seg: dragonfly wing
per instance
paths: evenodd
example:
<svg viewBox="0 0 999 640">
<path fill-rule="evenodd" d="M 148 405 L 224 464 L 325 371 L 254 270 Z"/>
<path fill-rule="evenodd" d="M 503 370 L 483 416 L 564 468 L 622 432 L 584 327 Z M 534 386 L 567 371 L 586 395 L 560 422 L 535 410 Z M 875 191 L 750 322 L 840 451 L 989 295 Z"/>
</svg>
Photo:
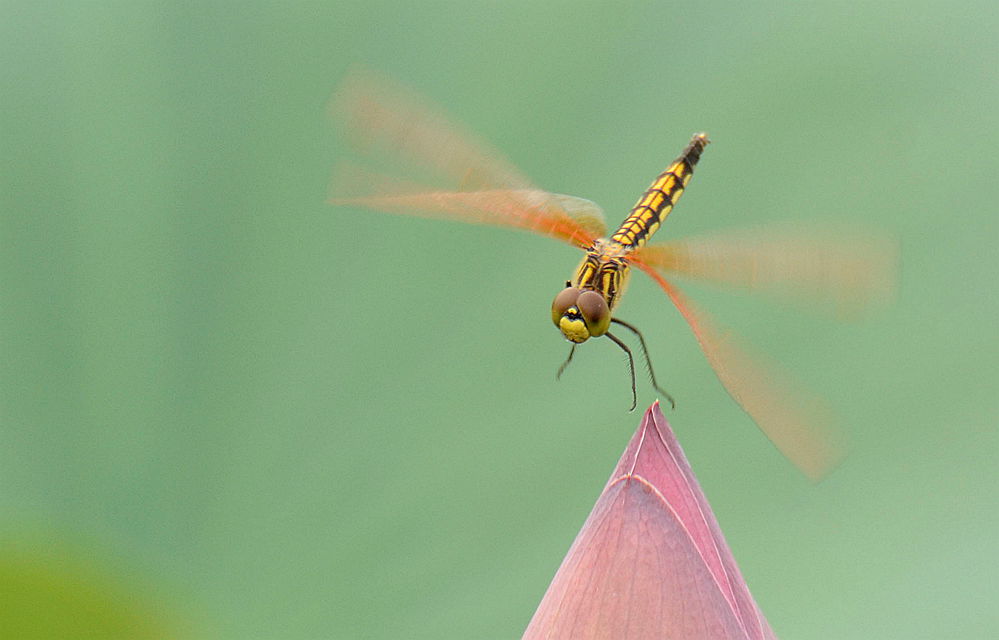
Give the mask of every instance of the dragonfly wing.
<svg viewBox="0 0 999 640">
<path fill-rule="evenodd" d="M 397 178 L 383 175 L 348 164 L 341 164 L 334 179 L 334 192 L 339 194 L 329 200 L 330 204 L 363 207 L 371 210 L 524 229 L 554 238 L 582 248 L 591 246 L 596 238 L 601 236 L 602 213 L 596 205 L 585 200 L 566 196 L 559 196 L 538 190 L 423 191 L 420 185 L 407 184 Z"/>
<path fill-rule="evenodd" d="M 842 460 L 846 452 L 844 435 L 833 426 L 830 409 L 821 398 L 796 388 L 789 377 L 759 355 L 749 353 L 738 346 L 732 334 L 715 326 L 707 314 L 693 305 L 678 288 L 651 267 L 637 260 L 633 263 L 648 274 L 662 287 L 689 325 L 714 371 L 730 395 L 750 416 L 779 450 L 809 478 L 819 480 Z"/>
<path fill-rule="evenodd" d="M 592 234 L 594 238 L 605 237 L 607 233 L 605 218 L 602 208 L 592 201 L 578 197 L 560 194 L 549 194 L 561 210 L 585 230 Z"/>
<path fill-rule="evenodd" d="M 496 150 L 467 130 L 454 123 L 414 92 L 372 72 L 355 72 L 349 76 L 331 102 L 331 113 L 357 155 L 385 165 L 406 178 L 391 177 L 387 174 L 365 170 L 346 163 L 339 167 L 334 179 L 332 204 L 355 205 L 398 213 L 415 213 L 464 221 L 522 228 L 546 234 L 580 246 L 587 246 L 605 233 L 602 213 L 596 205 L 586 200 L 552 194 L 538 189 Z"/>
<path fill-rule="evenodd" d="M 495 149 L 464 127 L 451 121 L 441 110 L 415 92 L 379 74 L 366 70 L 355 70 L 348 75 L 331 101 L 331 114 L 354 151 L 358 154 L 409 166 L 403 168 L 424 173 L 430 171 L 444 181 L 440 186 L 449 190 L 534 189 L 532 183 Z"/>
<path fill-rule="evenodd" d="M 808 303 L 809 307 L 826 307 L 845 319 L 870 308 L 893 300 L 897 269 L 898 253 L 895 242 L 881 234 L 809 229 L 787 225 L 740 231 L 646 246 L 633 253 L 636 259 L 664 273 L 779 294 Z"/>
</svg>

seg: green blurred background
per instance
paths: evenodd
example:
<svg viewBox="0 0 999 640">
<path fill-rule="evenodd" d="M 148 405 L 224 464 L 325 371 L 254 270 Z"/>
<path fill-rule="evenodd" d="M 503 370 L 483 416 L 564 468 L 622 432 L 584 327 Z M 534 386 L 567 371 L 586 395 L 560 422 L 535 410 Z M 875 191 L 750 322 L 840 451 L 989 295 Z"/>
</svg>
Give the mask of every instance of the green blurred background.
<svg viewBox="0 0 999 640">
<path fill-rule="evenodd" d="M 663 234 L 677 236 L 780 220 L 830 220 L 885 229 L 899 237 L 903 266 L 897 306 L 859 325 L 843 325 L 745 296 L 690 287 L 704 306 L 833 402 L 853 440 L 852 455 L 832 477 L 813 487 L 782 459 L 722 390 L 679 316 L 649 280 L 635 277 L 621 314 L 644 328 L 664 382 L 680 402 L 670 416 L 755 596 L 778 634 L 788 638 L 986 638 L 999 634 L 997 371 L 999 11 L 995 2 L 647 3 L 120 2 L 2 3 L 0 13 L 0 591 L 17 596 L 0 619 L 0 635 L 72 636 L 55 619 L 109 635 L 241 638 L 518 638 L 641 416 L 629 413 L 625 362 L 609 342 L 586 345 L 560 384 L 553 375 L 568 349 L 547 318 L 550 301 L 579 258 L 573 249 L 529 234 L 331 208 L 324 203 L 330 169 L 343 152 L 324 105 L 350 65 L 364 64 L 413 85 L 491 141 L 545 188 L 592 198 L 618 218 L 696 130 L 715 140 Z M 643 380 L 640 406 L 655 399 Z"/>
</svg>

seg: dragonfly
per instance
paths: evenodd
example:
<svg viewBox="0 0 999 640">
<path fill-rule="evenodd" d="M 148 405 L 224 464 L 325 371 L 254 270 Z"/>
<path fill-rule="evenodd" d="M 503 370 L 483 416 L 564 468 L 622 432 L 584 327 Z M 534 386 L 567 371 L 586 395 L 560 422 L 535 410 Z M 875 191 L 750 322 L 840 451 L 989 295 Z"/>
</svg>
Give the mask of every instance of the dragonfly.
<svg viewBox="0 0 999 640">
<path fill-rule="evenodd" d="M 793 379 L 762 354 L 752 352 L 687 297 L 674 282 L 675 278 L 696 279 L 755 291 L 803 295 L 810 307 L 822 307 L 846 318 L 890 298 L 893 282 L 893 247 L 891 241 L 876 234 L 837 235 L 798 229 L 793 226 L 722 233 L 701 238 L 649 243 L 686 189 L 709 140 L 706 134 L 696 133 L 681 152 L 652 182 L 617 229 L 609 234 L 602 209 L 591 200 L 540 190 L 494 148 L 416 92 L 372 71 L 350 73 L 331 101 L 331 113 L 356 158 L 380 162 L 388 167 L 377 171 L 354 160 L 342 160 L 334 174 L 330 203 L 378 211 L 521 229 L 562 241 L 585 252 L 575 274 L 555 296 L 551 309 L 551 320 L 571 346 L 569 354 L 556 375 L 562 374 L 579 345 L 593 338 L 606 337 L 627 353 L 632 385 L 632 410 L 637 403 L 634 358 L 627 344 L 609 329 L 616 325 L 637 335 L 653 386 L 673 404 L 673 398 L 658 385 L 641 331 L 615 314 L 633 269 L 646 273 L 671 301 L 691 330 L 722 386 L 785 456 L 809 478 L 817 481 L 838 464 L 846 453 L 845 440 L 825 399 L 797 386 Z"/>
</svg>

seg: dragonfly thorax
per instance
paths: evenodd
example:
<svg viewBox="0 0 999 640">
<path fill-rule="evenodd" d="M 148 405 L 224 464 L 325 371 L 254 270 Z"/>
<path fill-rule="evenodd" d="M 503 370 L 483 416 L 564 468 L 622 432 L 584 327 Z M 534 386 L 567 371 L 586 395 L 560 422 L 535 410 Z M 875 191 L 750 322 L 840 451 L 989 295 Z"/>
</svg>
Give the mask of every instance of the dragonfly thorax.
<svg viewBox="0 0 999 640">
<path fill-rule="evenodd" d="M 599 239 L 586 252 L 575 273 L 571 286 L 583 291 L 592 290 L 600 294 L 611 312 L 615 309 L 626 287 L 630 269 L 627 258 L 628 249 L 613 240 Z"/>
<path fill-rule="evenodd" d="M 630 252 L 630 248 L 614 240 L 607 238 L 597 238 L 594 242 L 592 247 L 588 251 L 607 259 L 623 258 Z"/>
</svg>

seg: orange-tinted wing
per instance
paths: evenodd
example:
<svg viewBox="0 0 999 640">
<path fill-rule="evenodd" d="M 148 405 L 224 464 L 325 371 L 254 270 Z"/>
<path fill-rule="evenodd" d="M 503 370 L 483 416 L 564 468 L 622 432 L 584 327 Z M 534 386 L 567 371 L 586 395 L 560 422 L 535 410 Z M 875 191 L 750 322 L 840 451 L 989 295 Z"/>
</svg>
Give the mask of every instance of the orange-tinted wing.
<svg viewBox="0 0 999 640">
<path fill-rule="evenodd" d="M 894 241 L 877 232 L 835 231 L 828 229 L 811 229 L 783 224 L 646 246 L 634 252 L 634 258 L 668 276 L 675 275 L 784 295 L 791 299 L 798 298 L 813 308 L 831 310 L 841 317 L 850 317 L 873 306 L 884 304 L 893 300 L 897 266 L 897 247 Z"/>
<path fill-rule="evenodd" d="M 795 388 L 790 379 L 781 373 L 775 365 L 766 363 L 761 356 L 751 356 L 737 345 L 732 334 L 714 326 L 707 314 L 693 306 L 680 290 L 650 266 L 636 259 L 634 265 L 644 271 L 660 285 L 688 323 L 713 369 L 730 395 L 750 416 L 780 451 L 806 475 L 813 480 L 820 479 L 840 462 L 845 454 L 845 442 L 842 434 L 834 428 L 830 411 L 822 399 Z"/>
<path fill-rule="evenodd" d="M 473 134 L 454 124 L 415 93 L 371 72 L 355 72 L 349 76 L 331 102 L 332 115 L 344 133 L 348 143 L 357 155 L 384 165 L 392 174 L 370 171 L 348 163 L 342 164 L 335 173 L 331 203 L 361 206 L 372 209 L 515 227 L 542 233 L 579 246 L 588 246 L 595 238 L 605 234 L 602 212 L 596 205 L 585 200 L 551 194 L 538 189 L 498 152 Z"/>
<path fill-rule="evenodd" d="M 583 248 L 591 246 L 595 239 L 605 234 L 602 213 L 598 206 L 587 200 L 536 190 L 421 191 L 419 186 L 342 162 L 334 176 L 333 189 L 338 195 L 329 199 L 330 204 L 363 207 L 371 210 L 518 228 L 533 231 Z"/>
</svg>

